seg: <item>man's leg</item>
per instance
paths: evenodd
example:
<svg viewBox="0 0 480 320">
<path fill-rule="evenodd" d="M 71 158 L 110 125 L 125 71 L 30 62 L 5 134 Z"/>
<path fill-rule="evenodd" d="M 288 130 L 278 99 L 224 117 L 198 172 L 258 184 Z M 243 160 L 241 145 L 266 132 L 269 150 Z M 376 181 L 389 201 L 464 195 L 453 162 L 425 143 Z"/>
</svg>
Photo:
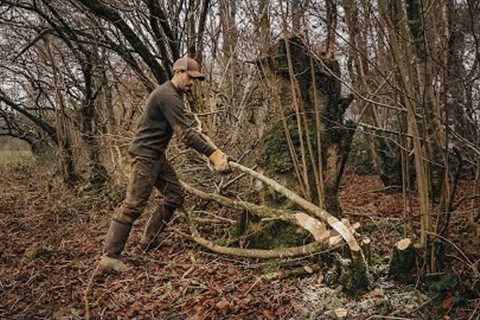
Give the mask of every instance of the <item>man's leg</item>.
<svg viewBox="0 0 480 320">
<path fill-rule="evenodd" d="M 100 263 L 101 267 L 106 270 L 126 271 L 126 266 L 119 259 L 127 241 L 133 222 L 139 217 L 145 206 L 152 191 L 158 174 L 159 164 L 152 160 L 137 157 L 133 160 L 131 170 L 126 197 L 123 203 L 116 211 L 112 219 L 104 244 L 104 254 Z"/>
<path fill-rule="evenodd" d="M 152 214 L 145 228 L 143 241 L 142 241 L 144 250 L 146 251 L 157 248 L 159 244 L 159 236 L 160 234 L 171 219 L 176 209 L 183 205 L 184 198 L 184 194 L 174 170 L 165 158 L 163 160 L 160 167 L 160 171 L 155 185 L 163 197 L 163 199 L 157 208 Z"/>
</svg>

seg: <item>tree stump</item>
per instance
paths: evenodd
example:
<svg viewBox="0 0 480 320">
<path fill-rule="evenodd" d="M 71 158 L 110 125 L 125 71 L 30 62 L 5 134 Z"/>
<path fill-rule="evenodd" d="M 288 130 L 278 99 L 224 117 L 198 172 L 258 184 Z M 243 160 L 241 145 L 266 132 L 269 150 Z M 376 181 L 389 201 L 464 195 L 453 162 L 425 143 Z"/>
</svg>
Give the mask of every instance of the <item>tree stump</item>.
<svg viewBox="0 0 480 320">
<path fill-rule="evenodd" d="M 339 256 L 338 257 L 339 266 L 340 270 L 340 276 L 338 280 L 345 290 L 350 293 L 357 293 L 362 292 L 368 289 L 370 281 L 368 275 L 367 265 L 364 257 L 359 247 L 358 251 L 350 250 L 351 258 L 343 258 Z"/>
<path fill-rule="evenodd" d="M 389 276 L 394 279 L 406 282 L 412 280 L 412 271 L 415 267 L 416 257 L 416 251 L 412 241 L 408 237 L 397 242 L 393 250 L 390 262 L 389 271 Z"/>
</svg>

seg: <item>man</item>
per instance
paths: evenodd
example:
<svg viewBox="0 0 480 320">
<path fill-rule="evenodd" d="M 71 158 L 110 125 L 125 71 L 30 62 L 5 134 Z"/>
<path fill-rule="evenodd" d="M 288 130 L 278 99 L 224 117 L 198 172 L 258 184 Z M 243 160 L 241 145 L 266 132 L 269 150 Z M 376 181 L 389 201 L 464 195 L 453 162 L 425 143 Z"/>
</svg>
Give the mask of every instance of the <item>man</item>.
<svg viewBox="0 0 480 320">
<path fill-rule="evenodd" d="M 182 206 L 184 199 L 183 192 L 174 170 L 166 159 L 165 152 L 174 132 L 180 135 L 180 139 L 199 152 L 208 156 L 215 170 L 222 172 L 229 170 L 227 156 L 220 150 L 215 148 L 206 142 L 198 132 L 193 129 L 191 116 L 185 111 L 182 96 L 191 90 L 194 80 L 205 80 L 205 75 L 200 70 L 199 64 L 193 58 L 185 57 L 177 60 L 173 66 L 174 75 L 171 80 L 166 82 L 155 89 L 150 95 L 146 102 L 144 113 L 138 126 L 136 134 L 129 148 L 129 153 L 133 159 L 126 197 L 123 203 L 116 211 L 111 221 L 110 227 L 106 236 L 103 255 L 100 260 L 100 268 L 106 271 L 112 271 L 122 272 L 128 270 L 127 266 L 119 259 L 127 240 L 133 223 L 141 214 L 154 187 L 162 193 L 163 199 L 154 212 L 146 225 L 142 242 L 143 250 L 149 250 L 158 245 L 158 236 L 173 215 L 176 209 Z"/>
</svg>

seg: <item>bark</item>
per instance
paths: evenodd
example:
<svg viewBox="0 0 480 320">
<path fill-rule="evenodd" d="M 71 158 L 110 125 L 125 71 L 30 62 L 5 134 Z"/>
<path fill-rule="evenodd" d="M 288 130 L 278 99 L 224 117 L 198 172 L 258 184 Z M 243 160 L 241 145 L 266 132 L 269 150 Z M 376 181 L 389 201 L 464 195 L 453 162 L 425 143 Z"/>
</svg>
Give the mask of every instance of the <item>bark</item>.
<svg viewBox="0 0 480 320">
<path fill-rule="evenodd" d="M 88 54 L 85 61 L 79 61 L 84 77 L 84 95 L 80 112 L 81 127 L 80 128 L 81 137 L 87 152 L 89 176 L 88 177 L 89 189 L 98 190 L 102 188 L 108 179 L 108 174 L 106 169 L 101 162 L 100 157 L 100 150 L 98 141 L 97 116 L 96 108 L 99 104 L 98 94 L 102 88 L 103 79 L 95 72 L 93 62 L 100 63 L 98 59 L 94 58 L 93 54 Z"/>
<path fill-rule="evenodd" d="M 198 22 L 198 26 L 196 34 L 196 41 L 195 45 L 196 47 L 195 51 L 194 56 L 201 65 L 203 61 L 204 42 L 203 38 L 205 30 L 206 22 L 208 14 L 208 11 L 210 7 L 210 0 L 203 0 L 202 3 L 199 21 Z"/>
<path fill-rule="evenodd" d="M 258 31 L 257 32 L 256 38 L 259 39 L 260 52 L 260 56 L 264 56 L 268 51 L 271 45 L 271 37 L 270 14 L 270 0 L 260 0 L 259 3 L 258 19 L 256 27 Z"/>
<path fill-rule="evenodd" d="M 302 25 L 303 19 L 305 13 L 304 2 L 303 0 L 293 0 L 291 1 L 292 13 L 292 30 L 291 28 L 292 33 L 297 35 L 301 34 Z"/>
<path fill-rule="evenodd" d="M 223 55 L 225 65 L 231 59 L 235 59 L 235 49 L 238 38 L 238 31 L 236 25 L 236 13 L 237 9 L 235 1 L 221 0 L 219 4 L 220 6 L 220 21 L 222 29 L 223 43 Z"/>
<path fill-rule="evenodd" d="M 325 51 L 327 56 L 332 56 L 336 51 L 336 43 L 337 21 L 337 7 L 336 0 L 326 0 L 327 20 L 326 18 L 327 30 L 326 49 Z"/>
<path fill-rule="evenodd" d="M 57 139 L 59 143 L 60 160 L 63 173 L 63 179 L 66 185 L 72 187 L 80 180 L 76 172 L 76 165 L 70 136 L 68 127 L 66 123 L 66 107 L 63 95 L 61 91 L 61 86 L 60 75 L 56 61 L 54 58 L 51 48 L 51 40 L 46 36 L 44 39 L 46 52 L 52 66 L 53 72 L 55 97 L 57 108 L 55 115 L 57 130 Z"/>
<path fill-rule="evenodd" d="M 446 157 L 443 151 L 444 141 L 444 129 L 440 121 L 441 117 L 440 108 L 435 97 L 433 79 L 434 75 L 433 64 L 431 56 L 435 53 L 432 48 L 434 49 L 433 40 L 429 38 L 430 33 L 425 32 L 426 29 L 432 27 L 432 22 L 428 21 L 424 14 L 424 10 L 423 3 L 419 0 L 411 0 L 406 2 L 406 10 L 409 30 L 414 44 L 416 61 L 416 70 L 419 86 L 416 93 L 417 101 L 417 107 L 421 109 L 424 115 L 423 128 L 424 133 L 429 139 L 429 144 L 427 144 L 428 159 L 433 160 L 429 162 L 430 182 L 431 191 L 430 196 L 434 199 L 438 199 L 444 187 L 444 179 L 446 164 Z M 434 6 L 431 10 L 436 10 Z"/>
<path fill-rule="evenodd" d="M 418 97 L 419 78 L 416 70 L 412 65 L 411 61 L 416 57 L 410 46 L 402 40 L 409 37 L 407 27 L 405 24 L 406 17 L 404 13 L 401 1 L 396 0 L 388 3 L 379 2 L 380 13 L 387 25 L 389 30 L 388 37 L 388 42 L 391 48 L 391 53 L 392 63 L 396 70 L 395 74 L 400 87 L 404 91 L 399 97 L 400 103 L 407 108 L 408 129 L 409 133 L 413 138 L 413 148 L 415 155 L 415 169 L 421 219 L 421 243 L 424 247 L 428 241 L 427 233 L 431 231 L 432 225 L 429 198 L 430 193 L 427 161 L 428 157 L 426 147 L 422 140 L 424 130 L 421 123 L 417 118 L 417 107 L 416 100 L 407 97 Z"/>
</svg>

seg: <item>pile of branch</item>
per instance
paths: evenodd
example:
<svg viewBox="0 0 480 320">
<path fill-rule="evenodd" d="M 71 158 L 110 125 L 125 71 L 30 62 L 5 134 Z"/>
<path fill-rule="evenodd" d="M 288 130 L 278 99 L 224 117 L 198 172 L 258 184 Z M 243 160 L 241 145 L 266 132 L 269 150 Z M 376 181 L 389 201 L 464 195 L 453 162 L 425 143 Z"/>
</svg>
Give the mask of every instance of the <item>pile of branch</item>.
<svg viewBox="0 0 480 320">
<path fill-rule="evenodd" d="M 227 247 L 218 245 L 213 242 L 201 237 L 196 230 L 195 226 L 191 225 L 194 231 L 192 237 L 193 240 L 212 251 L 223 254 L 247 257 L 262 258 L 275 258 L 292 257 L 310 255 L 322 250 L 327 250 L 331 248 L 336 248 L 343 240 L 342 236 L 333 230 L 327 230 L 325 224 L 305 213 L 279 209 L 258 205 L 245 201 L 238 200 L 236 201 L 220 195 L 211 193 L 206 193 L 182 181 L 181 183 L 184 189 L 202 199 L 214 201 L 226 207 L 247 211 L 257 216 L 264 218 L 272 218 L 288 222 L 301 227 L 311 233 L 315 241 L 307 245 L 283 249 L 262 250 L 260 249 L 247 249 Z M 361 225 L 358 223 L 350 227 L 348 221 L 344 220 L 345 225 L 349 228 L 351 233 Z"/>
<path fill-rule="evenodd" d="M 200 236 L 194 227 L 192 238 L 198 243 L 215 252 L 226 254 L 259 258 L 290 257 L 313 254 L 319 251 L 336 247 L 343 239 L 350 249 L 352 259 L 361 261 L 365 265 L 365 261 L 362 251 L 353 234 L 359 225 L 350 226 L 347 221 L 341 221 L 323 209 L 302 198 L 302 197 L 271 179 L 255 171 L 230 160 L 230 166 L 239 170 L 263 182 L 295 203 L 309 213 L 277 209 L 265 206 L 258 205 L 245 201 L 238 200 L 236 201 L 217 194 L 207 193 L 197 189 L 192 186 L 182 182 L 182 186 L 189 192 L 205 200 L 211 200 L 219 203 L 224 206 L 247 211 L 264 218 L 274 218 L 285 221 L 299 226 L 311 233 L 315 241 L 306 245 L 292 248 L 267 250 L 233 248 L 220 246 Z M 325 222 L 331 229 L 328 231 Z"/>
<path fill-rule="evenodd" d="M 341 270 L 340 280 L 347 290 L 365 289 L 369 286 L 368 269 L 366 260 L 361 247 L 354 237 L 355 229 L 359 227 L 359 223 L 351 227 L 347 220 L 341 221 L 323 209 L 304 199 L 294 192 L 271 179 L 253 170 L 230 160 L 230 166 L 263 182 L 305 210 L 307 212 L 299 212 L 277 209 L 254 204 L 246 201 L 232 200 L 218 194 L 205 193 L 181 181 L 183 187 L 189 192 L 203 199 L 215 201 L 225 206 L 242 210 L 246 210 L 260 217 L 280 219 L 299 226 L 311 233 L 315 241 L 306 245 L 295 247 L 268 250 L 258 249 L 248 249 L 220 246 L 211 241 L 200 236 L 193 223 L 188 218 L 192 231 L 192 239 L 196 242 L 214 252 L 230 255 L 259 258 L 279 258 L 312 255 L 320 252 L 333 250 L 344 240 L 348 246 L 350 250 L 349 264 Z"/>
</svg>

